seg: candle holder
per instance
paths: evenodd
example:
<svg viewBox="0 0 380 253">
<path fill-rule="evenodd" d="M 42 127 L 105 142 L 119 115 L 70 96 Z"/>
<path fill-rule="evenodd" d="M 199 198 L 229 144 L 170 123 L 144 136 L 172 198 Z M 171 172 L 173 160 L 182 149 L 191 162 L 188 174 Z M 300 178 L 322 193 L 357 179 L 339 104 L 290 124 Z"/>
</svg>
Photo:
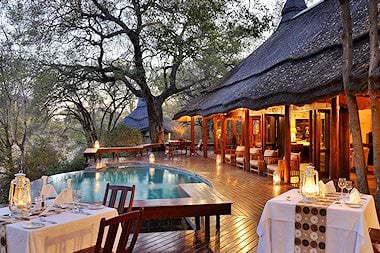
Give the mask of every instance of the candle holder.
<svg viewBox="0 0 380 253">
<path fill-rule="evenodd" d="M 15 174 L 15 178 L 11 181 L 9 193 L 9 208 L 12 213 L 16 216 L 26 216 L 30 215 L 31 203 L 31 196 L 30 181 L 24 173 L 20 172 Z"/>
<path fill-rule="evenodd" d="M 317 197 L 319 193 L 319 188 L 318 184 L 319 180 L 319 176 L 318 171 L 316 171 L 314 166 L 311 164 L 306 167 L 306 168 L 301 175 L 301 182 L 300 186 L 301 190 L 301 194 L 303 198 L 302 201 L 305 202 L 311 202 L 315 201 L 315 197 Z"/>
</svg>

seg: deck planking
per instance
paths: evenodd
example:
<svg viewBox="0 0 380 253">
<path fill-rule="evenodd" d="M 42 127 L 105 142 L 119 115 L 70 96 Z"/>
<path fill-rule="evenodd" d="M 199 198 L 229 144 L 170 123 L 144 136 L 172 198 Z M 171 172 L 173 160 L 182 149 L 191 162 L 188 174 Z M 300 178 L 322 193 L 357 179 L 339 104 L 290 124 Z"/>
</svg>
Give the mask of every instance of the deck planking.
<svg viewBox="0 0 380 253">
<path fill-rule="evenodd" d="M 215 190 L 227 198 L 233 201 L 231 215 L 222 215 L 220 218 L 220 231 L 216 231 L 215 225 L 216 221 L 215 216 L 210 216 L 210 239 L 205 239 L 204 218 L 201 219 L 201 229 L 197 231 L 192 230 L 148 233 L 140 233 L 134 251 L 138 252 L 236 252 L 256 252 L 258 241 L 258 237 L 256 231 L 259 220 L 266 201 L 292 188 L 290 185 L 273 186 L 271 178 L 254 173 L 245 171 L 234 166 L 223 164 L 216 164 L 215 160 L 209 158 L 207 159 L 199 157 L 177 156 L 173 159 L 169 159 L 156 155 L 156 164 L 159 164 L 189 170 L 211 182 Z M 138 157 L 136 161 L 142 161 L 147 162 L 147 157 Z"/>
</svg>

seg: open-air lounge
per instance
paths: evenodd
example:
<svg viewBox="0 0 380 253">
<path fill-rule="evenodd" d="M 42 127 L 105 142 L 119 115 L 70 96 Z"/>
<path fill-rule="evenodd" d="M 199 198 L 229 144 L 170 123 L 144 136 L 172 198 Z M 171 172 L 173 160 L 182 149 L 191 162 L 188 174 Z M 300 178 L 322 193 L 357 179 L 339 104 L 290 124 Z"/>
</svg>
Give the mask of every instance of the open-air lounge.
<svg viewBox="0 0 380 253">
<path fill-rule="evenodd" d="M 32 182 L 22 173 L 17 174 L 10 187 L 9 207 L 0 208 L 0 252 L 17 253 L 24 252 L 45 253 L 78 252 L 246 252 L 269 253 L 312 252 L 348 252 L 363 253 L 380 252 L 380 227 L 375 204 L 373 146 L 369 98 L 367 94 L 369 38 L 367 0 L 351 1 L 353 33 L 353 70 L 350 91 L 356 94 L 362 126 L 365 162 L 370 182 L 370 194 L 360 193 L 357 188 L 352 140 L 348 123 L 350 117 L 342 79 L 342 50 L 341 33 L 342 27 L 339 1 L 327 0 L 319 2 L 307 8 L 303 0 L 287 0 L 283 9 L 281 22 L 278 28 L 265 42 L 233 69 L 218 83 L 207 89 L 176 114 L 173 119 L 188 123 L 189 140 L 168 138 L 164 143 L 148 143 L 135 146 L 117 147 L 90 146 L 83 153 L 89 166 L 85 170 L 54 175 Z M 138 106 L 126 121 L 142 125 L 137 111 L 146 110 L 145 101 L 139 100 Z M 196 134 L 196 119 L 202 123 Z"/>
</svg>

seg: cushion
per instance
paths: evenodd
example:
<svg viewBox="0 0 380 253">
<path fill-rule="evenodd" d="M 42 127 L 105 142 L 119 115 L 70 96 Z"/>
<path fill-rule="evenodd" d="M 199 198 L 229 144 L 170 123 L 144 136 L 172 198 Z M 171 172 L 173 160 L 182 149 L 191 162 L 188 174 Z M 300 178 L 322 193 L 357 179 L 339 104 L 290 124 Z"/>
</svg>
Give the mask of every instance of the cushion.
<svg viewBox="0 0 380 253">
<path fill-rule="evenodd" d="M 261 148 L 250 148 L 250 154 L 260 154 L 261 152 Z"/>
<path fill-rule="evenodd" d="M 258 167 L 258 160 L 250 160 L 250 165 L 256 167 Z"/>
<path fill-rule="evenodd" d="M 238 162 L 243 163 L 244 161 L 244 157 L 237 157 L 236 160 Z"/>
<path fill-rule="evenodd" d="M 277 150 L 265 150 L 264 152 L 264 156 L 269 157 L 277 157 L 278 153 L 277 155 Z"/>
</svg>

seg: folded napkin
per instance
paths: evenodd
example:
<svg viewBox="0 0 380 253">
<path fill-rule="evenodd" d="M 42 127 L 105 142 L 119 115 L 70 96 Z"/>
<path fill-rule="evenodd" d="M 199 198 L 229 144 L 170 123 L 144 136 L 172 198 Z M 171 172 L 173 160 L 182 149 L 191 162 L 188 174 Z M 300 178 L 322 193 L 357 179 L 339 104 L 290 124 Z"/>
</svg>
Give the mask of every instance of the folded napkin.
<svg viewBox="0 0 380 253">
<path fill-rule="evenodd" d="M 349 201 L 347 202 L 354 204 L 356 204 L 361 203 L 361 199 L 360 192 L 355 188 L 353 188 L 349 196 Z"/>
<path fill-rule="evenodd" d="M 331 180 L 326 183 L 326 185 L 321 179 L 318 183 L 320 192 L 321 194 L 325 194 L 336 193 L 336 189 L 333 181 Z"/>
<path fill-rule="evenodd" d="M 41 214 L 42 215 L 46 215 L 55 205 L 59 205 L 61 206 L 63 204 L 72 203 L 73 201 L 73 191 L 71 187 L 71 179 L 68 179 L 67 181 L 67 185 L 68 187 L 62 190 L 58 196 L 55 199 Z"/>
<path fill-rule="evenodd" d="M 47 176 L 42 176 L 42 180 L 43 182 L 40 194 L 41 197 L 49 198 L 53 198 L 57 197 L 57 193 L 53 186 L 52 185 L 47 183 Z"/>
</svg>

